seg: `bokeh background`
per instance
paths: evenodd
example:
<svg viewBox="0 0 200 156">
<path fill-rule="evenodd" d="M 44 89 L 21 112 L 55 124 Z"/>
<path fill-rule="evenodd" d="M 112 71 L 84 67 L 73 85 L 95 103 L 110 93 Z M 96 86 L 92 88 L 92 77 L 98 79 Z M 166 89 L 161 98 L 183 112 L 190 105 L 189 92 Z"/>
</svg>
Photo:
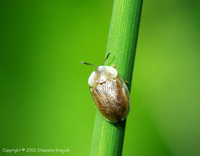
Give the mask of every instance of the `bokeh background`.
<svg viewBox="0 0 200 156">
<path fill-rule="evenodd" d="M 58 155 L 85 156 L 89 155 L 91 143 L 96 109 L 93 104 L 87 82 L 89 76 L 95 68 L 91 66 L 86 66 L 80 63 L 82 60 L 99 65 L 105 57 L 107 39 L 112 10 L 113 0 L 102 1 L 82 0 L 75 1 L 69 0 L 59 0 L 55 1 L 43 0 L 28 1 L 24 0 L 13 1 L 7 0 L 0 0 L 0 155 L 14 155 L 1 152 L 3 148 L 67 148 L 71 151 L 64 154 L 60 153 L 18 153 L 18 155 Z M 131 95 L 132 105 L 131 111 L 127 121 L 123 152 L 123 156 L 195 156 L 200 155 L 200 37 L 200 5 L 199 1 L 175 0 L 144 0 L 134 70 Z"/>
</svg>

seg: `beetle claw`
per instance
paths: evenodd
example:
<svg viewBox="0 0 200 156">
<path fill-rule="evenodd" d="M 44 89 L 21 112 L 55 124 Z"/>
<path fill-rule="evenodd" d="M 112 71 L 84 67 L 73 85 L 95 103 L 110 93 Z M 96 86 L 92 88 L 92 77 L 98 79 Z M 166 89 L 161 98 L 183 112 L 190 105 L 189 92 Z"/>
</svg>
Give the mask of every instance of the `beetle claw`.
<svg viewBox="0 0 200 156">
<path fill-rule="evenodd" d="M 111 67 L 115 68 L 117 66 L 113 64 Z"/>
</svg>

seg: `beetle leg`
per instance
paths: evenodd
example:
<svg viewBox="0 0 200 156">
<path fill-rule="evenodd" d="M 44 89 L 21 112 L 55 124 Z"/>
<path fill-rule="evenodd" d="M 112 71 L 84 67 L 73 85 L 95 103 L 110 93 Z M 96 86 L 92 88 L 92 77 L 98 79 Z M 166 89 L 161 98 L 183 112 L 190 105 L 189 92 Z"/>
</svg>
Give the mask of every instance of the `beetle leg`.
<svg viewBox="0 0 200 156">
<path fill-rule="evenodd" d="M 113 64 L 111 67 L 115 68 L 117 66 Z"/>
<path fill-rule="evenodd" d="M 128 83 L 128 81 L 125 81 L 126 86 Z"/>
</svg>

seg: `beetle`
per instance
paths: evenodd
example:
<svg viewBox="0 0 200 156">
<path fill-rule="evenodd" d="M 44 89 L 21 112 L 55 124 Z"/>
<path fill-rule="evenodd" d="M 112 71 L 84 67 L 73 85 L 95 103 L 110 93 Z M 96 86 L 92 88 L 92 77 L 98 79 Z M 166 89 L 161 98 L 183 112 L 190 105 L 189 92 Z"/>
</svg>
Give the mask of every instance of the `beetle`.
<svg viewBox="0 0 200 156">
<path fill-rule="evenodd" d="M 96 65 L 88 63 L 82 61 L 81 63 L 88 65 L 96 66 L 98 68 L 92 72 L 88 80 L 88 82 L 91 94 L 96 107 L 108 122 L 116 122 L 125 120 L 130 110 L 130 96 L 129 91 L 125 82 L 121 76 L 118 73 L 114 65 L 110 66 L 104 66 L 105 61 L 107 60 L 111 52 L 110 51 L 107 55 L 107 56 L 101 66 Z"/>
</svg>

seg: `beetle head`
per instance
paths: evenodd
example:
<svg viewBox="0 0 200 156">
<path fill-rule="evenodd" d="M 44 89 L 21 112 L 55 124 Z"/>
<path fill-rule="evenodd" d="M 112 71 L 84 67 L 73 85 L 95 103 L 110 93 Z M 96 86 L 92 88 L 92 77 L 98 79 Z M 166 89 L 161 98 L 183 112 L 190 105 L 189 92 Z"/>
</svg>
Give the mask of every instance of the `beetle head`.
<svg viewBox="0 0 200 156">
<path fill-rule="evenodd" d="M 108 66 L 103 66 L 103 65 L 108 58 L 111 52 L 109 52 L 106 57 L 101 66 L 96 65 L 88 63 L 82 61 L 81 63 L 88 65 L 97 66 L 97 69 L 94 71 L 93 71 L 88 80 L 88 83 L 91 87 L 94 86 L 99 83 L 103 83 L 107 81 L 109 79 L 115 78 L 117 75 L 117 70 L 115 68 Z"/>
</svg>

